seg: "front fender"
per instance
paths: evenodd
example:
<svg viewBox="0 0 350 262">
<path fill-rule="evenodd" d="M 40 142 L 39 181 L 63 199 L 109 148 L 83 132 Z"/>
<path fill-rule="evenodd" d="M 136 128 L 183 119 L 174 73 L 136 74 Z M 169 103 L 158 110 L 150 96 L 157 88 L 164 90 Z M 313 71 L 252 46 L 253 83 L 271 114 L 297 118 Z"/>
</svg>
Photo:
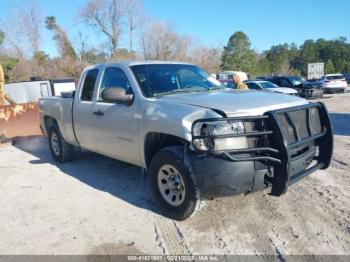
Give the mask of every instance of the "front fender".
<svg viewBox="0 0 350 262">
<path fill-rule="evenodd" d="M 145 139 L 149 133 L 158 133 L 175 136 L 191 143 L 192 139 L 191 129 L 193 121 L 203 118 L 217 118 L 221 117 L 219 114 L 207 108 L 198 107 L 198 106 L 187 105 L 169 102 L 162 102 L 157 100 L 155 101 L 151 101 L 145 104 L 141 110 L 142 114 L 139 131 L 139 149 L 140 157 L 143 161 L 143 166 L 146 167 L 146 162 L 144 154 L 145 150 Z"/>
</svg>

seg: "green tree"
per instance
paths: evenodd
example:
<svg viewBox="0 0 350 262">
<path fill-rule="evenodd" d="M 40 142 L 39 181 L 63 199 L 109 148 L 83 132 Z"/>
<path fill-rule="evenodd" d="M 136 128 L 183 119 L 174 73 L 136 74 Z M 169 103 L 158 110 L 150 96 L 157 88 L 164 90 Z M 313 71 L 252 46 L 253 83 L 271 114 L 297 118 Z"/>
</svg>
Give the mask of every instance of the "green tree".
<svg viewBox="0 0 350 262">
<path fill-rule="evenodd" d="M 39 67 L 43 66 L 47 61 L 49 59 L 49 55 L 47 54 L 43 51 L 37 51 L 39 52 L 35 53 L 33 58 L 37 60 L 38 64 Z"/>
<path fill-rule="evenodd" d="M 46 24 L 46 28 L 52 32 L 54 33 L 53 39 L 55 40 L 61 56 L 65 58 L 77 59 L 77 56 L 72 44 L 71 43 L 66 33 L 56 22 L 56 18 L 53 16 L 48 16 L 50 17 L 46 17 L 45 24 Z"/>
<path fill-rule="evenodd" d="M 97 50 L 93 48 L 90 49 L 81 53 L 81 58 L 84 62 L 85 61 L 90 64 L 94 64 L 101 63 L 105 62 L 109 60 L 109 54 Z"/>
<path fill-rule="evenodd" d="M 288 44 L 282 44 L 284 45 L 280 45 L 272 46 L 268 52 L 267 51 L 266 57 L 270 62 L 271 63 L 271 67 L 272 73 L 277 74 L 285 74 L 289 73 L 291 68 L 290 61 L 290 53 Z"/>
<path fill-rule="evenodd" d="M 58 67 L 68 75 L 75 78 L 78 78 L 82 70 L 82 68 L 86 66 L 85 64 L 78 60 L 77 54 L 73 46 L 66 33 L 56 22 L 56 18 L 54 16 L 50 16 L 45 19 L 46 28 L 54 33 L 53 39 L 56 43 L 61 57 L 58 62 Z"/>
<path fill-rule="evenodd" d="M 4 32 L 0 29 L 0 47 L 2 45 L 5 38 L 5 36 Z"/>
<path fill-rule="evenodd" d="M 251 49 L 251 44 L 249 38 L 243 32 L 239 31 L 233 34 L 230 38 L 227 44 L 224 48 L 221 60 L 222 62 L 220 67 L 224 70 L 232 70 L 243 71 L 248 72 L 255 75 L 258 71 L 258 57 L 256 53 Z"/>
<path fill-rule="evenodd" d="M 13 77 L 12 72 L 16 66 L 19 62 L 19 59 L 6 55 L 2 55 L 4 56 L 0 56 L 0 63 L 2 64 L 4 72 L 5 80 L 6 83 L 14 81 Z"/>
<path fill-rule="evenodd" d="M 333 64 L 332 60 L 329 59 L 329 61 L 328 59 L 325 65 L 325 73 L 328 74 L 335 73 L 335 68 Z"/>
<path fill-rule="evenodd" d="M 272 65 L 270 60 L 266 58 L 266 54 L 265 53 L 260 57 L 258 65 L 259 63 L 258 75 L 271 75 L 272 73 Z"/>
</svg>

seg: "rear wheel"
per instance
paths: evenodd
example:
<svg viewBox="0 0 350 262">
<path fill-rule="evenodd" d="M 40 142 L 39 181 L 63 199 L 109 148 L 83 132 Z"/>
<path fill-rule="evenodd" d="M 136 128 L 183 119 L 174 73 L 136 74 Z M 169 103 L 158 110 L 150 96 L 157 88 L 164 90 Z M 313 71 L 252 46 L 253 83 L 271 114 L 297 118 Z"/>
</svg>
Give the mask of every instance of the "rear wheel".
<svg viewBox="0 0 350 262">
<path fill-rule="evenodd" d="M 149 170 L 150 187 L 154 199 L 165 214 L 172 219 L 183 220 L 194 214 L 198 207 L 200 202 L 199 193 L 196 183 L 190 169 L 185 165 L 183 147 L 177 146 L 169 147 L 160 150 L 153 158 Z"/>
<path fill-rule="evenodd" d="M 55 161 L 63 163 L 68 161 L 72 159 L 73 151 L 73 146 L 67 143 L 64 139 L 57 125 L 51 126 L 48 133 L 49 143 L 51 154 Z"/>
</svg>

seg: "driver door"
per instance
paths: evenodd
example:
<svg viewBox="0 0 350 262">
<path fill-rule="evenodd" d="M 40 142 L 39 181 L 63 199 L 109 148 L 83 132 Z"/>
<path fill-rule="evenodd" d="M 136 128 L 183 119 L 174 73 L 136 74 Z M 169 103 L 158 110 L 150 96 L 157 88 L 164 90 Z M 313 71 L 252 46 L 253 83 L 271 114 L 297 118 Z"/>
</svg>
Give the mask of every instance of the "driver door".
<svg viewBox="0 0 350 262">
<path fill-rule="evenodd" d="M 137 164 L 139 160 L 138 147 L 138 126 L 136 106 L 134 102 L 130 105 L 111 103 L 102 100 L 101 95 L 106 88 L 117 87 L 125 89 L 127 94 L 133 94 L 131 86 L 127 77 L 121 68 L 114 66 L 105 69 L 101 79 L 101 83 L 97 91 L 95 103 L 93 109 L 92 118 L 93 132 L 94 136 L 93 138 L 94 148 L 100 153 L 127 162 Z"/>
</svg>

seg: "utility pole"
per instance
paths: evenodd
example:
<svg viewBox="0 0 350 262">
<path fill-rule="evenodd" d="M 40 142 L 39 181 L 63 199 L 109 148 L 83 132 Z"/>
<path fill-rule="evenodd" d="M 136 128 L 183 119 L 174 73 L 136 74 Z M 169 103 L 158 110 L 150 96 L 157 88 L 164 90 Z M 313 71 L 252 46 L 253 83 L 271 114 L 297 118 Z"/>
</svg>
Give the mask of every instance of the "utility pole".
<svg viewBox="0 0 350 262">
<path fill-rule="evenodd" d="M 5 82 L 3 70 L 1 63 L 0 66 L 0 105 L 4 105 L 5 104 L 4 99 L 5 101 L 4 90 L 4 82 Z"/>
</svg>

